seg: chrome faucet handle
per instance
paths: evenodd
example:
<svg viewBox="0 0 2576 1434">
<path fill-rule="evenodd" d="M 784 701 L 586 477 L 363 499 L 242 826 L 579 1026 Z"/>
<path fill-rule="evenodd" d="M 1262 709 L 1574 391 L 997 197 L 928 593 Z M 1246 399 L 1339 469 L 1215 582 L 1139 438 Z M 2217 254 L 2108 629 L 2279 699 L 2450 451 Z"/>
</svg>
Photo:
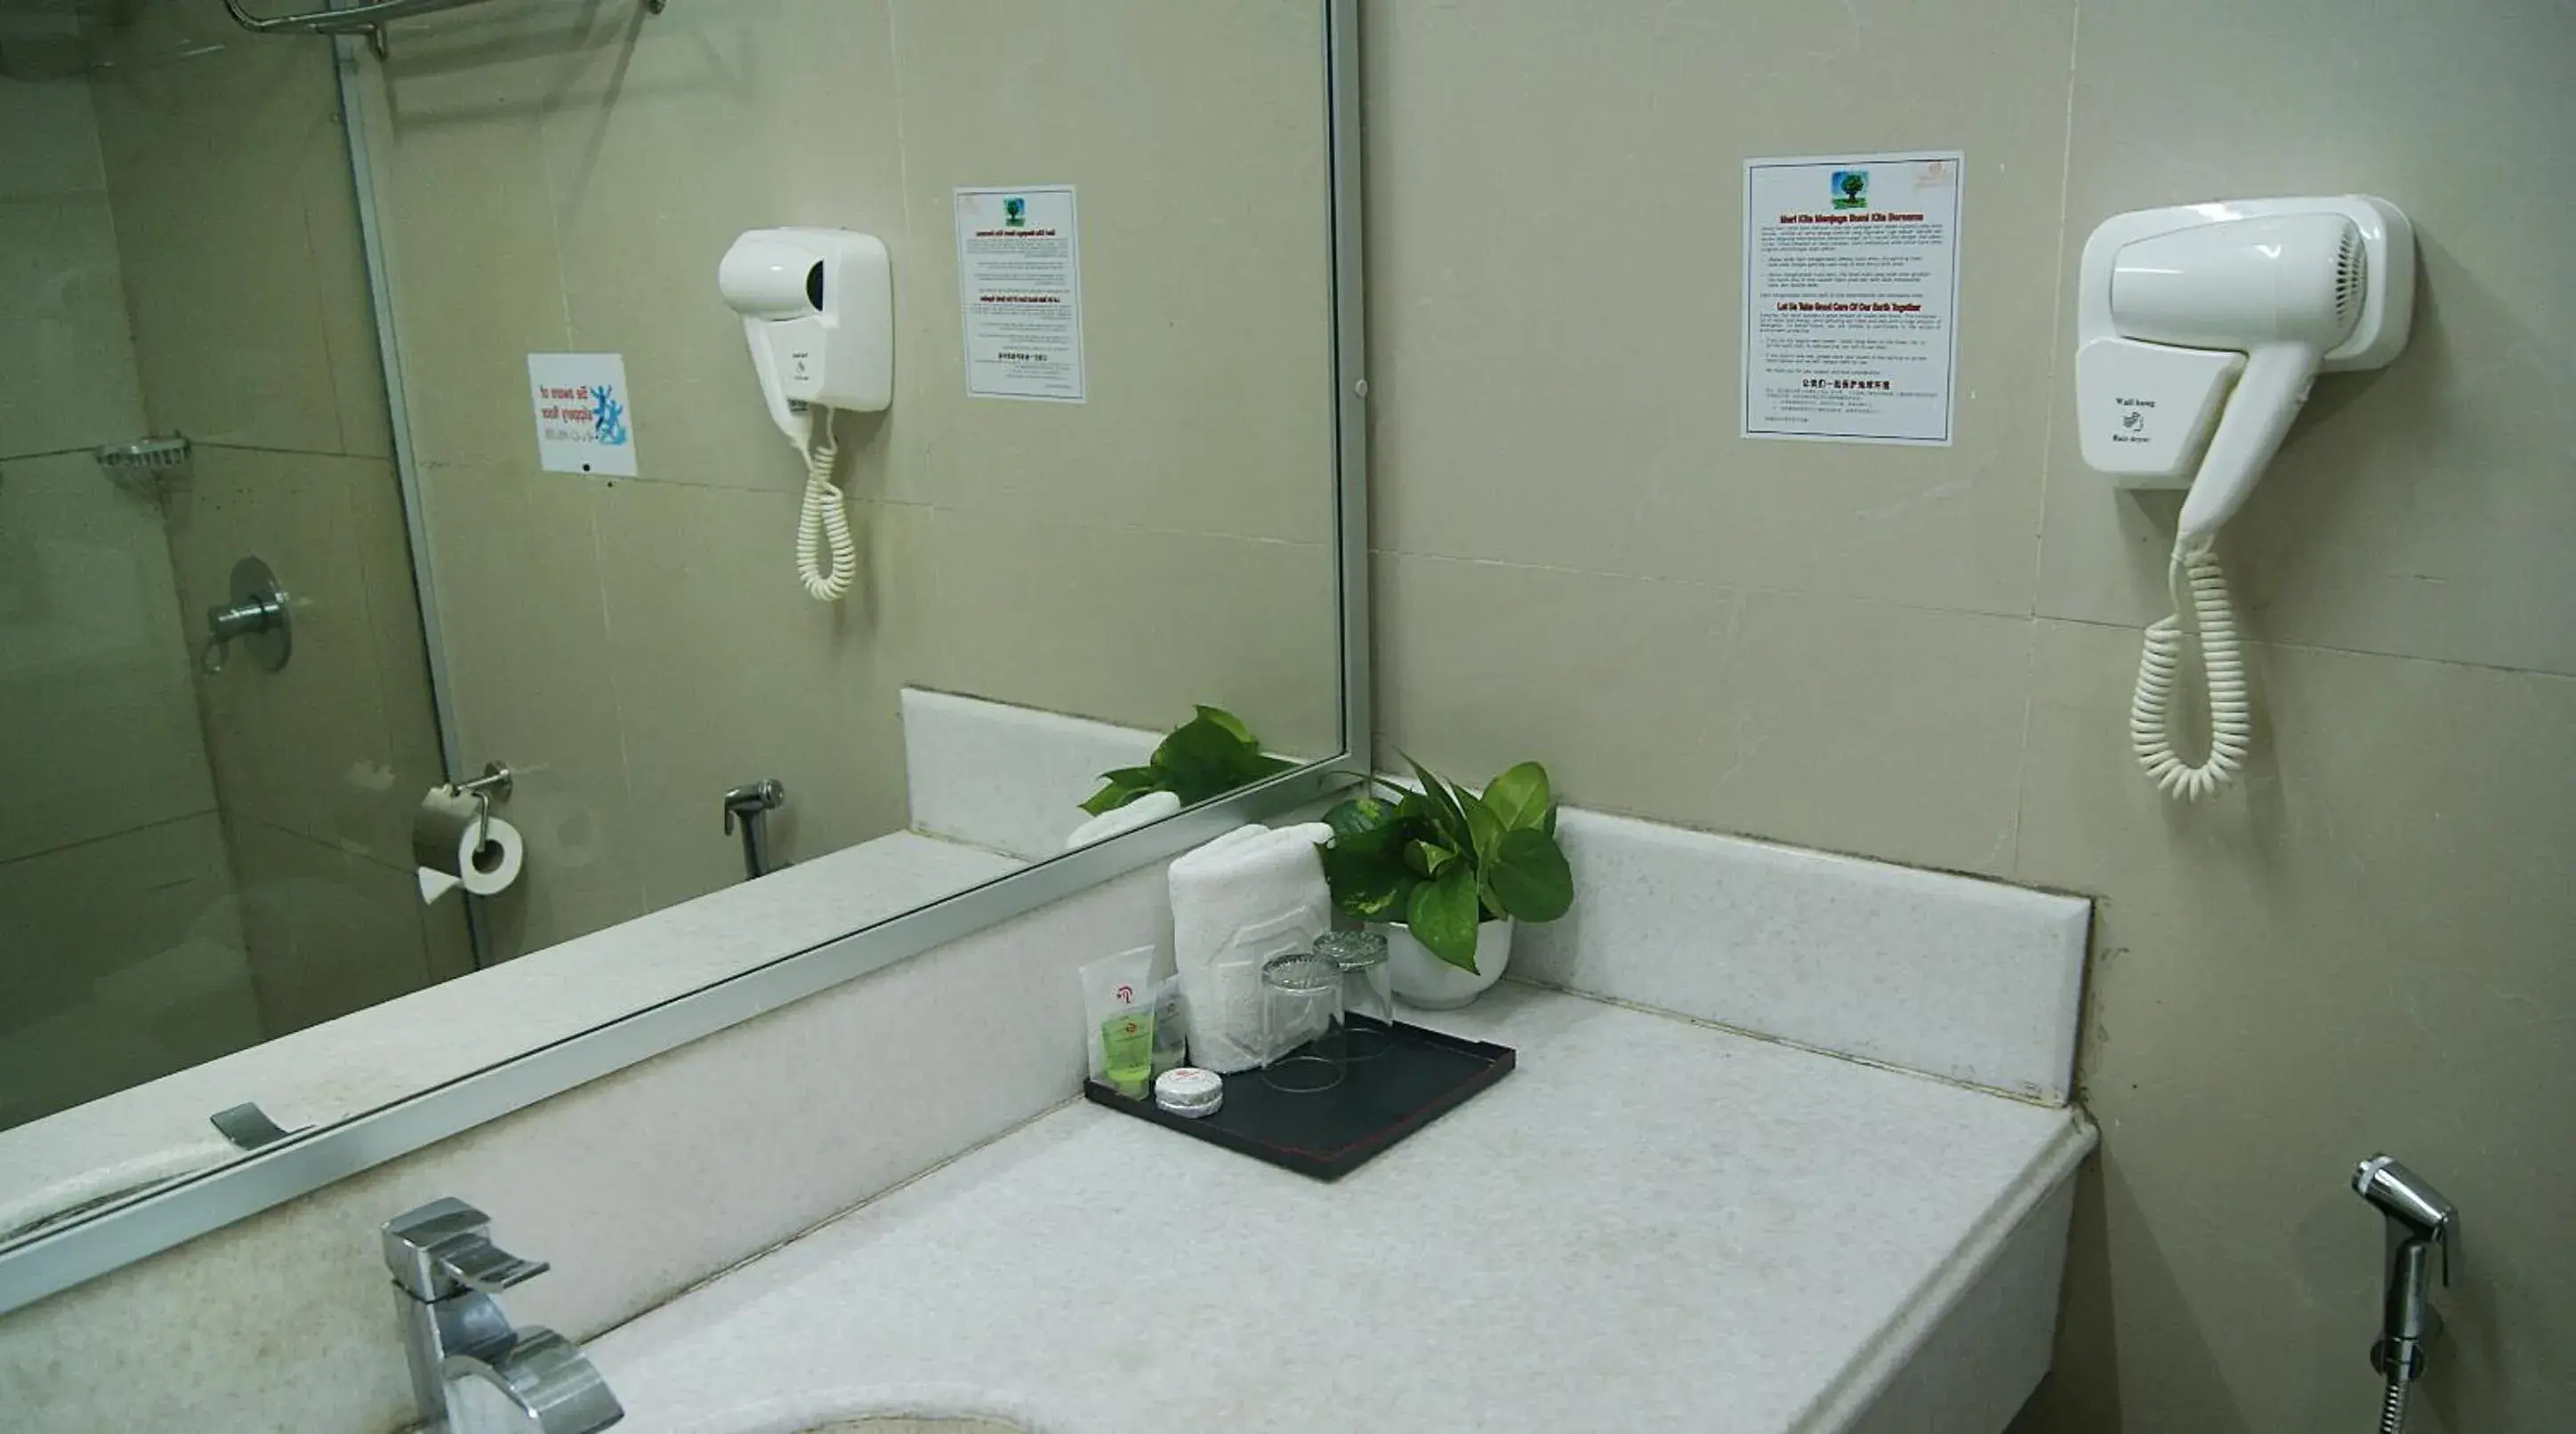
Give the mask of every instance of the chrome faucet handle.
<svg viewBox="0 0 2576 1434">
<path fill-rule="evenodd" d="M 489 1237 L 490 1216 L 463 1201 L 448 1196 L 400 1215 L 381 1227 L 386 1265 L 403 1292 L 422 1302 L 437 1302 L 468 1292 L 491 1293 L 520 1284 L 548 1271 L 549 1264 L 520 1258 L 498 1247 Z"/>
</svg>

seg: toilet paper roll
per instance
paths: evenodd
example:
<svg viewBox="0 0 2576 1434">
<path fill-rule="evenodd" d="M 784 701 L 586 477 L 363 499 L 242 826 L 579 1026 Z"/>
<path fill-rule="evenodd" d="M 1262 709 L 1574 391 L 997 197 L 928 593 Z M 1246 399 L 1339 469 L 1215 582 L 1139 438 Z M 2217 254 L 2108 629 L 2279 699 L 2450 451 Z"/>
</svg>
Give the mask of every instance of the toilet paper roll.
<svg viewBox="0 0 2576 1434">
<path fill-rule="evenodd" d="M 421 898 L 426 905 L 460 887 L 471 895 L 490 896 L 505 890 L 515 882 L 524 866 L 525 850 L 522 834 L 506 820 L 497 817 L 483 818 L 475 799 L 439 787 L 426 795 L 414 821 L 413 842 Z"/>
<path fill-rule="evenodd" d="M 505 819 L 492 818 L 479 844 L 472 826 L 460 835 L 458 845 L 439 868 L 423 866 L 417 872 L 423 902 L 427 904 L 460 887 L 474 896 L 493 896 L 509 888 L 518 878 L 524 866 L 525 852 L 523 835 Z"/>
</svg>

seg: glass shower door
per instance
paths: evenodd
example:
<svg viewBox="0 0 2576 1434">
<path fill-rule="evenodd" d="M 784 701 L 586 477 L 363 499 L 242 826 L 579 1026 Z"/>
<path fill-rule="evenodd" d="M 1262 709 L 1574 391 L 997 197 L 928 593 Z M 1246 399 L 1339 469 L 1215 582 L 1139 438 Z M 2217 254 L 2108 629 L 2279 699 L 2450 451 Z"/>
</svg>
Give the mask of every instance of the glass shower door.
<svg viewBox="0 0 2576 1434">
<path fill-rule="evenodd" d="M 459 907 L 424 908 L 411 875 L 409 812 L 443 774 L 330 46 L 245 44 L 214 0 L 0 0 L 0 1128 L 10 1127 L 472 969 L 472 949 Z M 208 655 L 209 611 L 243 604 L 234 576 L 248 558 L 273 571 L 291 641 L 279 656 L 256 613 L 234 613 L 235 639 Z"/>
</svg>

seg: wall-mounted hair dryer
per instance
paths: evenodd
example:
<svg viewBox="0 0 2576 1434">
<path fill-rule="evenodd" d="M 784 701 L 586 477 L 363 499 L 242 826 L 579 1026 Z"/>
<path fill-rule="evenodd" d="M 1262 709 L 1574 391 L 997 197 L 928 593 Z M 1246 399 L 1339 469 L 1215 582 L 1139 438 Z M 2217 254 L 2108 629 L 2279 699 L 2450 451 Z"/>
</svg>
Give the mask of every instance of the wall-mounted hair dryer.
<svg viewBox="0 0 2576 1434">
<path fill-rule="evenodd" d="M 775 228 L 745 232 L 719 263 L 718 286 L 726 302 L 740 314 L 771 418 L 808 459 L 808 480 L 797 540 L 799 574 L 810 595 L 827 602 L 843 597 L 855 581 L 856 557 L 840 492 L 831 479 L 837 455 L 832 426 L 834 410 L 881 411 L 891 402 L 892 337 L 890 266 L 884 244 L 872 235 L 826 228 Z"/>
<path fill-rule="evenodd" d="M 2410 326 L 2414 270 L 2412 225 L 2394 205 L 2369 196 L 2236 200 L 2114 215 L 2094 232 L 2084 250 L 2079 288 L 2077 382 L 2081 444 L 2086 461 L 2122 487 L 2188 487 L 2170 569 L 2177 612 L 2148 628 L 2130 723 L 2140 763 L 2166 794 L 2191 800 L 2217 792 L 2237 776 L 2251 739 L 2251 713 L 2233 615 L 2214 551 L 2215 532 L 2240 508 L 2281 443 L 2318 372 L 2383 367 L 2404 347 Z M 2198 766 L 2177 757 L 2169 725 L 2187 610 L 2198 630 L 2210 708 L 2209 754 Z"/>
</svg>

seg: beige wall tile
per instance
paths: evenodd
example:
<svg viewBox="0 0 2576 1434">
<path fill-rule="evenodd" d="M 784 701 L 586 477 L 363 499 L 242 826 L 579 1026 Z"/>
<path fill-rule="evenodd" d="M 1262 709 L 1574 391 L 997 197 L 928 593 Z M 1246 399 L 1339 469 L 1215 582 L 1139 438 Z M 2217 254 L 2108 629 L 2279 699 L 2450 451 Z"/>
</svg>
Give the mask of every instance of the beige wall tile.
<svg viewBox="0 0 2576 1434">
<path fill-rule="evenodd" d="M 423 947 L 417 887 L 410 869 L 383 865 L 249 818 L 229 819 L 225 831 L 239 878 L 243 921 L 265 1029 L 272 1038 L 423 988 L 430 980 Z"/>
<path fill-rule="evenodd" d="M 1643 813 L 1704 826 L 1737 755 L 1732 658 L 1741 599 L 1731 591 L 1704 584 L 1381 553 L 1375 562 L 1378 758 L 1383 766 L 1408 753 L 1447 775 L 1474 785 L 1519 760 L 1541 760 L 1565 800 L 1596 809 Z"/>
<path fill-rule="evenodd" d="M 737 0 L 730 4 L 670 10 L 632 33 L 592 36 L 544 121 L 545 152 L 563 251 L 562 299 L 575 349 L 622 352 L 636 400 L 639 465 L 643 478 L 743 488 L 802 489 L 805 467 L 767 414 L 738 318 L 716 292 L 717 263 L 744 229 L 791 224 L 850 228 L 885 238 L 897 273 L 937 255 L 907 252 L 896 90 L 884 5 L 871 0 Z M 846 425 L 853 448 L 874 456 L 864 431 L 904 422 L 900 412 Z M 875 462 L 861 463 L 854 489 L 873 491 Z"/>
<path fill-rule="evenodd" d="M 99 1002 L 99 984 L 194 939 L 239 947 L 242 929 L 232 903 L 234 884 L 217 818 L 206 812 L 0 863 L 0 928 L 9 934 L 0 947 L 0 1049 L 10 1045 L 17 1032 Z M 117 1088 L 108 1072 L 75 1077 L 68 1084 L 83 1088 L 68 1104 Z"/>
<path fill-rule="evenodd" d="M 2093 225 L 2119 209 L 2200 199 L 2325 191 L 2378 193 L 2410 212 L 2422 247 L 2415 329 L 2409 350 L 2382 373 L 2324 376 L 2287 446 L 2221 544 L 2255 632 L 2268 640 L 2576 673 L 2576 629 L 2560 618 L 2575 600 L 2576 458 L 2560 413 L 2576 352 L 2576 291 L 2563 280 L 2561 247 L 2535 238 L 2576 228 L 2576 196 L 2566 186 L 2499 181 L 2497 155 L 2550 153 L 2576 142 L 2576 110 L 2565 102 L 2567 57 L 2576 53 L 2576 11 L 2489 1 L 2356 15 L 2320 0 L 2256 7 L 2197 1 L 2186 5 L 2118 3 L 2086 7 L 2078 64 L 2068 221 L 2069 260 Z M 2177 500 L 2120 496 L 2082 465 L 2067 425 L 2052 451 L 2041 611 L 2135 625 L 2165 612 L 2164 569 Z M 2057 382 L 2059 412 L 2072 412 L 2071 373 Z"/>
<path fill-rule="evenodd" d="M 111 484 L 86 452 L 0 463 L 0 705 L 9 735 L 0 748 L 0 860 L 212 810 L 216 800 L 189 675 L 191 669 L 160 511 L 151 501 Z"/>
<path fill-rule="evenodd" d="M 408 863 L 409 814 L 435 770 L 424 770 L 416 714 L 405 712 L 402 725 L 410 740 L 398 745 L 389 715 L 383 641 L 371 602 L 367 555 L 387 542 L 395 480 L 390 465 L 378 460 L 200 446 L 190 480 L 172 494 L 172 547 L 188 612 L 198 614 L 229 597 L 229 574 L 240 557 L 265 560 L 290 598 L 293 648 L 289 664 L 273 674 L 240 651 L 223 671 L 199 679 L 206 725 L 225 811 L 369 856 L 381 863 Z"/>
<path fill-rule="evenodd" d="M 2425 1427 L 2456 1430 L 2557 1428 L 2568 1415 L 2563 1336 L 2576 1321 L 2576 1250 L 2564 1238 L 2565 1188 L 2576 1179 L 2565 1027 L 2576 993 L 2565 935 L 2576 914 L 2564 875 L 2576 859 L 2576 683 L 2555 677 L 2292 648 L 2254 650 L 2269 732 L 2244 790 L 2209 809 L 2171 806 L 2139 778 L 2127 747 L 2122 699 L 2136 658 L 2132 632 L 2079 624 L 2041 623 L 2017 877 L 2101 896 L 2081 1084 L 2107 1135 L 2097 1250 L 2080 1240 L 2070 1290 L 2108 1281 L 2113 1319 L 2070 1321 L 2066 1367 L 2031 1428 L 2095 1429 L 2115 1403 L 2122 1427 L 2251 1431 L 2369 1425 L 2374 1389 L 2361 1360 L 2374 1320 L 2382 1232 L 2338 1175 L 2383 1148 L 2433 1177 L 2475 1222 L 2456 1276 Z M 2117 1380 L 2116 1398 L 2099 1384 L 2113 1366 L 2183 1377 Z"/>
<path fill-rule="evenodd" d="M 468 770 L 503 760 L 517 773 L 515 791 L 502 814 L 522 830 L 530 848 L 525 875 L 512 892 L 483 903 L 492 944 L 486 959 L 506 959 L 643 912 L 641 852 L 627 782 L 592 494 L 605 481 L 500 468 L 441 468 L 423 474 L 423 491 L 457 747 Z"/>
<path fill-rule="evenodd" d="M 1638 3 L 1520 8 L 1506 24 L 1479 7 L 1366 6 L 1376 542 L 1383 548 L 2023 614 L 2030 606 L 2053 307 L 2071 4 L 1983 1 L 1928 9 L 1891 5 L 1673 7 Z M 1880 151 L 1955 146 L 1966 153 L 1956 445 L 1920 449 L 1740 440 L 1741 161 L 1763 155 Z M 1974 82 L 1926 85 L 1932 73 Z"/>
<path fill-rule="evenodd" d="M 356 551 L 370 626 L 380 708 L 385 718 L 386 765 L 394 775 L 392 791 L 407 803 L 445 775 L 420 601 L 398 479 L 390 467 L 368 466 L 349 490 L 349 538 Z"/>
<path fill-rule="evenodd" d="M 723 832 L 719 799 L 729 787 L 771 776 L 785 783 L 789 804 L 768 819 L 775 854 L 790 860 L 811 858 L 905 827 L 904 759 L 896 707 L 905 653 L 918 647 L 926 573 L 918 562 L 923 510 L 855 505 L 850 515 L 865 554 L 861 587 L 840 604 L 822 605 L 804 593 L 790 561 L 798 504 L 794 495 L 647 483 L 604 485 L 597 502 L 610 649 L 647 906 L 663 907 L 743 880 L 739 841 Z"/>
<path fill-rule="evenodd" d="M 7 256 L 6 281 L 0 283 L 0 457 L 86 450 L 141 435 L 144 414 L 112 219 L 104 196 L 75 194 L 0 199 L 0 255 Z M 18 142 L 0 139 L 0 154 L 14 162 Z"/>
<path fill-rule="evenodd" d="M 1331 294 L 1320 6 L 1293 0 L 1183 7 L 1126 0 L 1069 7 L 1038 0 L 896 0 L 894 24 L 912 230 L 908 261 L 896 265 L 908 350 L 898 366 L 898 408 L 932 416 L 919 466 L 890 474 L 888 496 L 1032 517 L 1322 543 L 1332 534 Z M 1067 182 L 1077 187 L 1087 399 L 1081 406 L 965 397 L 951 198 L 955 186 Z"/>
<path fill-rule="evenodd" d="M 1720 823 L 1729 830 L 1944 869 L 1999 874 L 2009 870 L 2015 847 L 2016 770 L 2025 713 L 2031 626 L 2027 620 L 1930 611 L 1849 600 L 1757 593 L 1746 595 L 1734 661 L 1738 768 L 1720 790 Z"/>
<path fill-rule="evenodd" d="M 334 201 L 309 183 L 316 168 L 344 151 L 331 53 L 320 45 L 247 44 L 224 34 L 221 7 L 191 2 L 143 9 L 120 37 L 116 52 L 150 83 L 110 83 L 95 89 L 101 133 L 134 321 L 137 352 L 154 425 L 207 441 L 314 452 L 341 451 L 343 427 L 308 206 Z M 173 59 L 189 36 L 230 42 Z"/>
<path fill-rule="evenodd" d="M 2028 622 L 1833 599 L 1729 591 L 1701 584 L 1403 555 L 1379 556 L 1381 738 L 1468 782 L 1522 759 L 1545 762 L 1569 802 L 1658 819 L 1959 870 L 2004 871 L 2011 859 Z"/>
<path fill-rule="evenodd" d="M 1274 749 L 1323 755 L 1340 749 L 1334 555 L 1320 546 L 1022 521 L 984 514 L 938 511 L 930 516 L 928 548 L 937 586 L 937 625 L 915 662 L 923 682 L 946 690 L 1148 728 L 1169 728 L 1187 720 L 1195 702 L 1235 711 Z"/>
<path fill-rule="evenodd" d="M 526 354 L 570 349 L 541 121 L 549 97 L 579 60 L 567 54 L 559 15 L 495 13 L 486 6 L 469 15 L 445 15 L 407 23 L 405 42 L 387 63 L 363 68 L 360 91 L 413 448 L 423 467 L 525 463 L 534 460 L 534 429 L 527 399 Z M 639 451 L 650 455 L 649 413 L 638 425 Z"/>
<path fill-rule="evenodd" d="M 0 864 L 0 979 L 0 1129 L 40 1117 L 256 1043 L 263 1035 L 219 820 L 208 812 Z"/>
<path fill-rule="evenodd" d="M 300 180 L 303 214 L 314 265 L 310 280 L 320 305 L 322 347 L 329 367 L 339 428 L 338 452 L 391 459 L 393 452 L 389 402 L 371 280 L 368 270 L 345 122 L 334 108 L 332 134 L 303 148 Z"/>
<path fill-rule="evenodd" d="M 0 168 L 0 203 L 16 201 L 59 201 L 75 196 L 95 198 L 105 193 L 105 181 L 88 83 L 82 79 L 34 79 L 0 75 L 0 152 L 8 162 Z"/>
</svg>

